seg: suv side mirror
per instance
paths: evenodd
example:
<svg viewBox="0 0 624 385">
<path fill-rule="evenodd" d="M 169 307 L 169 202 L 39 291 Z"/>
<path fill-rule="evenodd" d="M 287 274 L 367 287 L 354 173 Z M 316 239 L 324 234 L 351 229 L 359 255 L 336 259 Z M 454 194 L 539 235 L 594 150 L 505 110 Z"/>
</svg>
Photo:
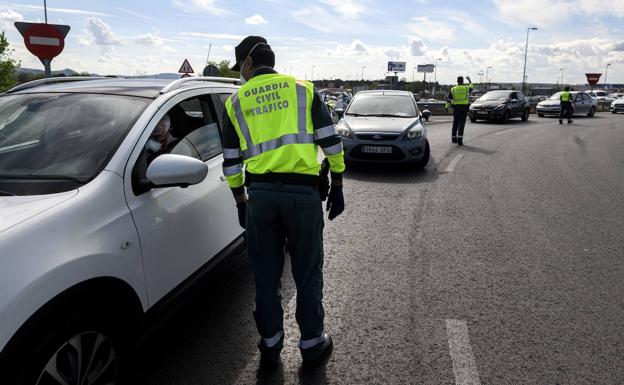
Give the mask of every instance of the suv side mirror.
<svg viewBox="0 0 624 385">
<path fill-rule="evenodd" d="M 187 156 L 171 154 L 163 154 L 152 161 L 147 170 L 146 175 L 147 179 L 157 187 L 171 187 L 175 186 L 184 188 L 202 182 L 208 174 L 208 166 L 203 162 L 197 159 Z"/>
<path fill-rule="evenodd" d="M 429 109 L 425 109 L 420 112 L 421 116 L 424 120 L 428 122 L 428 121 L 432 114 L 430 110 Z"/>
<path fill-rule="evenodd" d="M 339 118 L 342 118 L 344 116 L 344 112 L 345 112 L 343 108 L 337 108 L 335 109 L 334 110 L 334 111 Z"/>
</svg>

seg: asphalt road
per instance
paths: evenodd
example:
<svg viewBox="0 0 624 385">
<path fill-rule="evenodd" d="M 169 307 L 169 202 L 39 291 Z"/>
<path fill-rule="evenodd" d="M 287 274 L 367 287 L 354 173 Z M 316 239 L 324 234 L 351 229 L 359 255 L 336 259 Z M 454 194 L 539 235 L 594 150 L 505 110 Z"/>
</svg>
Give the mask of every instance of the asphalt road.
<svg viewBox="0 0 624 385">
<path fill-rule="evenodd" d="M 298 332 L 294 318 L 294 286 L 286 266 L 283 292 L 287 330 L 282 364 L 274 374 L 258 371 L 257 337 L 252 317 L 254 288 L 249 263 L 244 255 L 225 262 L 223 271 L 149 339 L 136 357 L 134 384 L 536 384 L 624 384 L 624 116 L 601 113 L 593 118 L 577 118 L 572 125 L 559 125 L 555 119 L 531 117 L 528 123 L 513 121 L 507 125 L 468 122 L 464 148 L 450 144 L 450 123 L 429 124 L 432 160 L 424 172 L 387 166 L 354 168 L 348 171 L 345 182 L 346 214 L 326 224 L 325 292 L 326 326 L 336 344 L 334 354 L 324 367 L 311 371 L 302 371 L 297 346 Z"/>
</svg>

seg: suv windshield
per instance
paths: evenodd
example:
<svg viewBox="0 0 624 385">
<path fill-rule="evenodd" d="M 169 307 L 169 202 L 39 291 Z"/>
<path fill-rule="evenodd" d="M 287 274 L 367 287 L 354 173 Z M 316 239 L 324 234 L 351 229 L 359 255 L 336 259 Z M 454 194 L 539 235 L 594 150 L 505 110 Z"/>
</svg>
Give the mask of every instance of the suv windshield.
<svg viewBox="0 0 624 385">
<path fill-rule="evenodd" d="M 364 94 L 362 95 L 356 95 L 346 111 L 346 115 L 367 116 L 380 116 L 403 117 L 415 117 L 417 114 L 416 106 L 410 96 L 390 95 L 368 95 Z"/>
<path fill-rule="evenodd" d="M 44 194 L 65 191 L 75 188 L 93 179 L 105 166 L 138 117 L 150 103 L 150 99 L 122 96 L 94 94 L 32 94 L 10 95 L 0 97 L 0 190 L 6 195 L 23 195 Z"/>
<path fill-rule="evenodd" d="M 479 98 L 480 101 L 500 101 L 507 100 L 512 92 L 506 91 L 490 91 Z"/>
</svg>

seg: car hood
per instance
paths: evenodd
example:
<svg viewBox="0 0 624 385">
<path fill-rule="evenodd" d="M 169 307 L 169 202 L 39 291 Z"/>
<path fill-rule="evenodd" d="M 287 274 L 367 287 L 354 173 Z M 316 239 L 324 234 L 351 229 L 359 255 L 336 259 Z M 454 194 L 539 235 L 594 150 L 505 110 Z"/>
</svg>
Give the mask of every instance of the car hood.
<svg viewBox="0 0 624 385">
<path fill-rule="evenodd" d="M 78 190 L 71 190 L 71 191 L 55 194 L 31 196 L 0 196 L 0 233 L 45 211 L 77 195 Z"/>
<path fill-rule="evenodd" d="M 505 102 L 504 100 L 496 101 L 480 101 L 478 100 L 471 104 L 471 107 L 482 108 L 495 108 L 502 104 L 506 103 Z"/>
<path fill-rule="evenodd" d="M 624 99 L 617 99 L 612 102 L 615 105 L 623 105 L 624 103 Z"/>
<path fill-rule="evenodd" d="M 364 117 L 344 116 L 343 121 L 352 132 L 378 132 L 401 133 L 413 127 L 419 122 L 419 118 L 402 118 L 380 117 Z"/>
<path fill-rule="evenodd" d="M 555 100 L 547 99 L 549 100 L 545 100 L 538 103 L 539 106 L 560 106 L 560 102 L 561 103 L 559 100 Z"/>
</svg>

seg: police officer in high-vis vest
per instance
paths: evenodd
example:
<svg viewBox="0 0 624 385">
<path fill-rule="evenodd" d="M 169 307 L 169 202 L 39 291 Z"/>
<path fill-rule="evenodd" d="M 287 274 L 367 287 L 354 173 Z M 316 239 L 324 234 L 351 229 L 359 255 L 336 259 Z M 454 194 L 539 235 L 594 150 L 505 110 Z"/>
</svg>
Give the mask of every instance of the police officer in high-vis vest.
<svg viewBox="0 0 624 385">
<path fill-rule="evenodd" d="M 453 111 L 452 142 L 462 146 L 463 144 L 463 135 L 470 102 L 469 97 L 473 87 L 470 77 L 467 77 L 469 84 L 464 86 L 464 80 L 462 76 L 457 77 L 458 85 L 452 87 L 447 98 L 447 102 L 452 105 Z"/>
<path fill-rule="evenodd" d="M 226 101 L 225 125 L 222 137 L 224 155 L 223 172 L 233 192 L 239 214 L 239 222 L 247 231 L 248 254 L 255 274 L 256 292 L 255 320 L 261 338 L 258 345 L 261 355 L 261 364 L 274 369 L 278 364 L 284 339 L 281 281 L 286 248 L 291 259 L 292 272 L 297 288 L 296 317 L 301 334 L 299 345 L 304 366 L 314 366 L 324 361 L 333 351 L 333 341 L 324 329 L 323 288 L 323 232 L 324 222 L 319 185 L 318 147 L 328 160 L 331 173 L 331 186 L 327 200 L 330 221 L 341 214 L 344 209 L 342 186 L 342 174 L 345 169 L 343 147 L 326 107 L 310 82 L 297 80 L 293 77 L 279 74 L 274 70 L 275 58 L 273 51 L 264 38 L 250 35 L 235 48 L 236 64 L 231 70 L 240 71 L 243 86 Z"/>
<path fill-rule="evenodd" d="M 559 123 L 563 125 L 563 118 L 566 117 L 568 124 L 573 123 L 572 117 L 573 113 L 572 96 L 570 92 L 570 89 L 567 85 L 562 93 L 561 91 L 560 100 L 560 110 Z"/>
</svg>

